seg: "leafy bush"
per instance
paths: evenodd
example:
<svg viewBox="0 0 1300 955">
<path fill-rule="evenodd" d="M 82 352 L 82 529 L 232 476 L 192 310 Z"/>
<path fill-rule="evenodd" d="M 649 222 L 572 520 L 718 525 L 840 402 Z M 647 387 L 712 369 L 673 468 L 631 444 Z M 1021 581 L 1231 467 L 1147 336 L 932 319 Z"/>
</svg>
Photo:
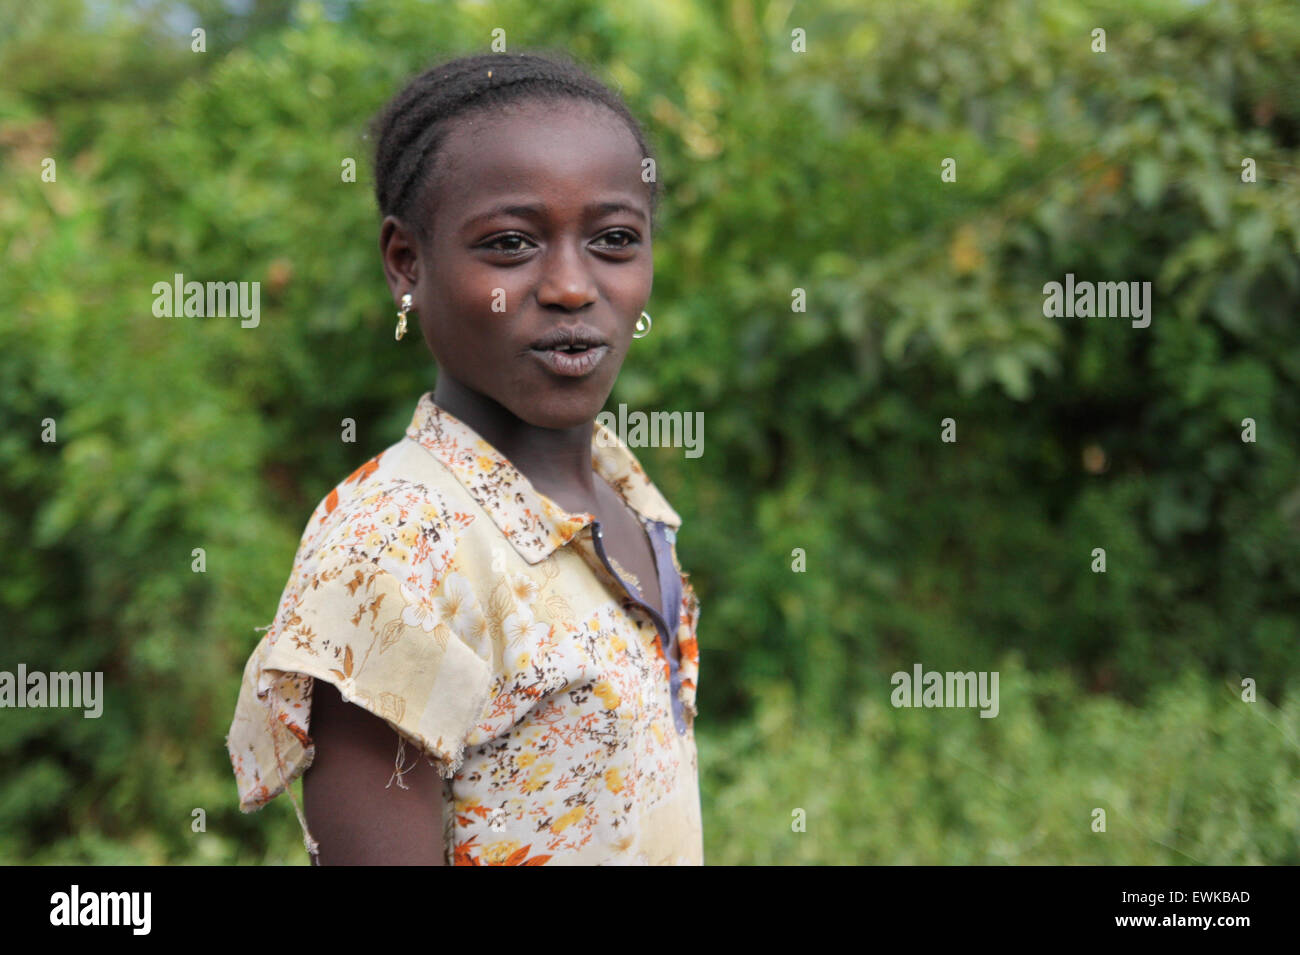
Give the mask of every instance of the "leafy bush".
<svg viewBox="0 0 1300 955">
<path fill-rule="evenodd" d="M 99 721 L 43 710 L 7 711 L 1 724 L 0 859 L 40 861 L 304 862 L 290 808 L 240 816 L 223 744 L 244 659 L 271 618 L 310 507 L 359 463 L 397 438 L 434 371 L 422 347 L 391 341 L 392 308 L 378 263 L 364 124 L 407 77 L 441 55 L 478 50 L 505 23 L 512 46 L 564 45 L 622 90 L 656 142 L 665 198 L 651 311 L 656 325 L 627 363 L 609 404 L 705 412 L 705 455 L 645 448 L 641 459 L 685 521 L 678 547 L 703 601 L 700 744 L 710 861 L 1296 861 L 1295 688 L 1300 677 L 1300 487 L 1297 483 L 1300 104 L 1293 95 L 1300 13 L 1288 0 L 1024 4 L 1007 0 L 925 0 L 913 4 L 709 5 L 281 3 L 232 14 L 220 3 L 194 5 L 209 28 L 207 53 L 192 53 L 184 7 L 58 3 L 5 3 L 0 96 L 0 242 L 0 516 L 5 668 L 104 670 L 107 704 Z M 888 708 L 887 674 L 921 661 L 930 669 L 1009 669 L 1016 681 L 999 718 Z M 1042 286 L 1064 278 L 1153 282 L 1153 322 L 1044 318 Z M 180 271 L 187 279 L 261 282 L 262 320 L 154 318 L 152 286 Z M 1257 679 L 1260 703 L 1230 703 L 1215 687 Z M 1111 813 L 1107 836 L 1087 828 L 1092 806 Z M 808 833 L 789 834 L 789 811 L 809 808 Z M 341 418 L 357 421 L 357 443 L 339 442 Z M 194 807 L 207 809 L 207 834 L 189 830 Z M 808 53 L 790 52 L 793 28 L 807 30 Z M 57 182 L 40 180 L 43 158 L 57 159 Z M 940 181 L 942 159 L 956 159 L 957 182 Z M 1091 573 L 1095 547 L 1107 550 L 1107 573 Z M 1092 52 L 1093 28 L 1107 29 L 1107 52 Z M 944 418 L 955 420 L 957 443 L 939 440 Z M 206 550 L 206 573 L 191 572 L 194 547 Z M 1256 160 L 1257 182 L 1241 181 L 1244 157 Z M 57 423 L 57 444 L 40 440 L 44 419 Z M 357 159 L 357 182 L 339 176 L 345 158 Z"/>
</svg>

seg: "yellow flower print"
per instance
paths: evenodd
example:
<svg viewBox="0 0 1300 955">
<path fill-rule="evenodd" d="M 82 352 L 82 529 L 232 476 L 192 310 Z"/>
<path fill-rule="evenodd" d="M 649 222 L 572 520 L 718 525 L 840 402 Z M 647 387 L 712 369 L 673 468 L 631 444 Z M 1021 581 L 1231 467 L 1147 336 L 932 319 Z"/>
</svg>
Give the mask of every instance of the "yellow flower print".
<svg viewBox="0 0 1300 955">
<path fill-rule="evenodd" d="M 550 827 L 553 832 L 559 833 L 569 826 L 584 818 L 587 812 L 587 806 L 580 805 L 575 807 L 555 820 Z"/>
<path fill-rule="evenodd" d="M 436 522 L 439 518 L 440 514 L 438 508 L 430 504 L 425 504 L 421 510 L 421 515 L 425 522 Z"/>
<path fill-rule="evenodd" d="M 413 546 L 416 542 L 418 534 L 414 527 L 407 527 L 400 533 L 399 538 L 403 544 L 409 547 Z"/>
<path fill-rule="evenodd" d="M 610 637 L 610 643 L 614 650 L 621 653 L 626 650 L 626 643 L 616 633 Z"/>
<path fill-rule="evenodd" d="M 527 767 L 533 764 L 537 758 L 537 754 L 529 752 L 530 753 L 521 753 L 516 759 L 517 764 L 522 767 Z"/>
<path fill-rule="evenodd" d="M 553 763 L 549 761 L 545 761 L 536 765 L 533 772 L 523 785 L 523 789 L 525 793 L 532 793 L 541 789 L 546 784 L 546 777 L 554 767 Z"/>
<path fill-rule="evenodd" d="M 526 669 L 531 664 L 531 656 L 527 651 L 519 655 L 516 662 L 516 668 L 520 670 Z"/>
<path fill-rule="evenodd" d="M 480 858 L 487 864 L 502 864 L 522 846 L 515 840 L 505 840 L 484 845 Z"/>
<path fill-rule="evenodd" d="M 405 548 L 401 547 L 396 543 L 392 543 L 386 550 L 387 555 L 397 560 L 404 561 L 409 557 L 409 551 Z"/>
<path fill-rule="evenodd" d="M 377 530 L 370 533 L 370 534 L 366 539 L 366 545 L 370 547 L 377 547 L 381 545 L 384 539 L 382 534 Z"/>
<path fill-rule="evenodd" d="M 611 792 L 616 794 L 622 791 L 624 787 L 624 783 L 621 771 L 614 767 L 612 767 L 605 772 L 604 777 L 606 788 Z"/>
<path fill-rule="evenodd" d="M 619 704 L 621 700 L 620 696 L 608 682 L 604 680 L 600 680 L 593 686 L 593 692 L 598 698 L 602 700 L 604 706 L 607 710 L 616 708 Z"/>
</svg>

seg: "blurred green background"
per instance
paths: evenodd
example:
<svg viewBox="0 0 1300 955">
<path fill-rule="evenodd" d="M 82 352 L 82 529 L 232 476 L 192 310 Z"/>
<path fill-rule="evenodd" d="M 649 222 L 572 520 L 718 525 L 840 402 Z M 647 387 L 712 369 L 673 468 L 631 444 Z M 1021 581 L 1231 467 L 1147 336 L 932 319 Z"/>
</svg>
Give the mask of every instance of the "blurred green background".
<svg viewBox="0 0 1300 955">
<path fill-rule="evenodd" d="M 307 863 L 289 801 L 241 815 L 224 743 L 244 661 L 273 615 L 311 507 L 356 466 L 397 439 L 435 370 L 419 339 L 394 345 L 392 300 L 381 273 L 365 124 L 408 77 L 443 56 L 487 51 L 493 28 L 505 28 L 509 49 L 564 47 L 622 92 L 655 144 L 663 193 L 650 335 L 630 356 L 608 406 L 705 412 L 704 456 L 647 447 L 636 452 L 684 520 L 678 551 L 702 599 L 699 746 L 708 863 L 1300 864 L 1300 342 L 1300 6 L 1292 0 L 1217 2 L 955 0 L 782 2 L 117 2 L 0 0 L 0 615 L 0 670 L 103 670 L 107 703 L 98 721 L 58 708 L 0 711 L 0 862 Z M 1000 713 L 891 707 L 891 673 L 913 667 L 1000 672 Z M 152 316 L 153 284 L 179 272 L 192 280 L 261 281 L 261 322 Z M 1042 285 L 1081 279 L 1153 282 L 1153 320 L 1044 318 Z M 357 419 L 357 443 L 339 442 L 341 418 Z M 40 441 L 42 419 L 56 419 L 58 443 Z M 206 549 L 207 573 L 191 572 L 192 548 Z M 192 52 L 191 27 L 206 29 L 206 53 Z M 357 160 L 357 182 L 340 181 L 346 157 Z M 940 181 L 943 159 L 956 159 L 956 182 Z M 955 419 L 957 442 L 940 441 L 943 419 Z M 1107 572 L 1091 571 L 1095 547 L 1106 548 Z"/>
</svg>

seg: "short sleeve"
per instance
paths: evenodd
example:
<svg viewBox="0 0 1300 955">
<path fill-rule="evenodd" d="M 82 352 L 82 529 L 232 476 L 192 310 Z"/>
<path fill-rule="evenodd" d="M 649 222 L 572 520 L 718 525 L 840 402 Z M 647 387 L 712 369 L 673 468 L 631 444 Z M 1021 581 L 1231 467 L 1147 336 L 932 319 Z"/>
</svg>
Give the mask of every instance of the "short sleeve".
<svg viewBox="0 0 1300 955">
<path fill-rule="evenodd" d="M 309 733 L 313 681 L 319 678 L 336 686 L 342 698 L 378 716 L 434 760 L 442 777 L 452 777 L 462 761 L 467 740 L 485 711 L 493 682 L 491 655 L 472 647 L 446 624 L 448 603 L 460 599 L 454 591 L 457 574 L 434 581 L 410 574 L 406 580 L 370 561 L 360 560 L 344 546 L 328 550 L 286 595 L 274 624 L 254 650 L 246 665 L 227 745 L 237 781 L 241 810 L 251 812 L 275 797 L 309 767 L 316 751 Z"/>
</svg>

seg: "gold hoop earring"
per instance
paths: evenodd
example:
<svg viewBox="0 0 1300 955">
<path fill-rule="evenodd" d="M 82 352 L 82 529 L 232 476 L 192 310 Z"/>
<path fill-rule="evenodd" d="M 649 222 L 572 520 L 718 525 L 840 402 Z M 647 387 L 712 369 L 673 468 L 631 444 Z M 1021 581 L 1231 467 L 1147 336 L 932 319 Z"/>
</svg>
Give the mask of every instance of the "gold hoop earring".
<svg viewBox="0 0 1300 955">
<path fill-rule="evenodd" d="M 633 338 L 638 339 L 646 337 L 649 333 L 652 325 L 652 320 L 650 315 L 643 310 L 638 318 L 634 331 Z M 642 319 L 644 319 L 644 329 L 642 326 Z"/>
<path fill-rule="evenodd" d="M 410 310 L 412 306 L 412 297 L 410 293 L 406 293 L 402 295 L 401 304 L 401 308 L 397 315 L 399 319 L 395 333 L 395 339 L 400 341 L 407 331 L 407 314 Z"/>
</svg>

